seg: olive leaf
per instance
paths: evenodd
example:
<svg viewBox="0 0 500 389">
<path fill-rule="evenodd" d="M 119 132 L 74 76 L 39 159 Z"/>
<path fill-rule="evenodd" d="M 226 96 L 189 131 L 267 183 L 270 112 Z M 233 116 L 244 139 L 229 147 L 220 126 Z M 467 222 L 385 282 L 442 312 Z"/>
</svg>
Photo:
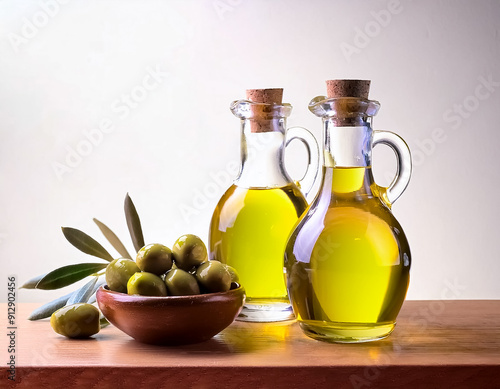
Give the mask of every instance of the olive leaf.
<svg viewBox="0 0 500 389">
<path fill-rule="evenodd" d="M 73 293 L 67 302 L 66 305 L 71 305 L 81 303 L 86 303 L 91 295 L 92 295 L 93 289 L 97 281 L 98 277 L 92 277 L 92 279 L 87 283 Z"/>
<path fill-rule="evenodd" d="M 34 321 L 49 317 L 56 311 L 61 308 L 65 306 L 68 300 L 73 293 L 71 292 L 50 302 L 43 305 L 32 311 L 28 318 L 28 320 Z"/>
<path fill-rule="evenodd" d="M 36 285 L 36 289 L 42 289 L 47 290 L 58 289 L 74 283 L 107 267 L 107 264 L 95 263 L 81 263 L 79 264 L 65 266 L 54 270 L 46 274 Z"/>
<path fill-rule="evenodd" d="M 88 304 L 92 304 L 96 302 L 97 300 L 96 296 L 97 292 L 97 291 L 102 285 L 106 284 L 106 281 L 103 277 L 102 279 L 98 279 L 98 280 L 92 290 L 92 292 L 89 297 L 87 302 Z"/>
<path fill-rule="evenodd" d="M 106 327 L 111 324 L 109 322 L 103 315 L 100 319 L 100 327 L 101 329 Z"/>
<path fill-rule="evenodd" d="M 41 279 L 45 277 L 48 274 L 46 273 L 41 275 L 40 275 L 33 278 L 24 283 L 21 287 L 20 285 L 20 289 L 35 289 L 37 284 L 39 283 Z"/>
<path fill-rule="evenodd" d="M 62 227 L 63 233 L 68 241 L 74 246 L 83 252 L 109 261 L 113 261 L 113 257 L 96 241 L 92 238 L 80 230 L 68 227 Z"/>
<path fill-rule="evenodd" d="M 138 251 L 144 246 L 144 239 L 141 225 L 139 217 L 135 207 L 130 197 L 127 192 L 124 205 L 125 211 L 127 224 L 134 246 L 135 250 Z"/>
<path fill-rule="evenodd" d="M 97 225 L 103 234 L 106 238 L 120 255 L 125 258 L 132 259 L 132 258 L 123 244 L 114 232 L 107 226 L 96 218 L 93 218 L 93 220 Z"/>
</svg>

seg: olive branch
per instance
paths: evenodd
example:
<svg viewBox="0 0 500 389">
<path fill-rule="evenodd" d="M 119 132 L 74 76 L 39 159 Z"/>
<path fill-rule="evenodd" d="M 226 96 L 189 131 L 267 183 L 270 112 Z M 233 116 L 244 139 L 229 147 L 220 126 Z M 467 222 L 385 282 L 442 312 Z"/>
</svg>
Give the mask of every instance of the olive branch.
<svg viewBox="0 0 500 389">
<path fill-rule="evenodd" d="M 100 243 L 82 231 L 68 227 L 62 227 L 62 231 L 68 242 L 81 251 L 85 253 L 108 262 L 80 263 L 61 267 L 33 278 L 24 283 L 20 288 L 27 289 L 53 290 L 62 288 L 73 284 L 90 276 L 90 281 L 78 289 L 45 304 L 34 310 L 27 320 L 37 320 L 49 317 L 56 311 L 65 306 L 80 303 L 94 303 L 96 299 L 96 293 L 100 286 L 105 283 L 104 274 L 107 267 L 114 258 Z M 127 225 L 136 252 L 145 245 L 139 216 L 130 197 L 127 193 L 124 203 L 124 207 Z M 97 219 L 92 218 L 104 236 L 122 258 L 132 259 L 124 245 L 114 232 L 106 225 Z M 102 326 L 109 324 L 102 316 L 101 321 Z"/>
</svg>

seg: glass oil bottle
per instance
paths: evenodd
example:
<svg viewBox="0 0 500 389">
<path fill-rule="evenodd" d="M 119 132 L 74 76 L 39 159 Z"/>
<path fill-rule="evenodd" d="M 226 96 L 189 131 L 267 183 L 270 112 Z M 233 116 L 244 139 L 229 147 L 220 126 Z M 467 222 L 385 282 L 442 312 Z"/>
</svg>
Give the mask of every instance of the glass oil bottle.
<svg viewBox="0 0 500 389">
<path fill-rule="evenodd" d="M 249 321 L 279 321 L 293 318 L 293 312 L 288 299 L 283 270 L 283 255 L 287 239 L 294 225 L 307 207 L 305 196 L 288 175 L 284 166 L 284 154 L 286 145 L 293 139 L 301 140 L 308 148 L 310 164 L 300 185 L 307 192 L 312 186 L 317 175 L 319 160 L 318 146 L 314 138 L 307 130 L 300 128 L 286 129 L 286 118 L 291 114 L 291 105 L 281 103 L 283 89 L 254 89 L 246 91 L 248 100 L 234 101 L 231 106 L 232 113 L 241 120 L 241 167 L 239 175 L 233 184 L 221 198 L 212 216 L 209 238 L 209 253 L 211 259 L 216 259 L 235 268 L 246 291 L 246 303 L 238 320 Z"/>
<path fill-rule="evenodd" d="M 360 342 L 380 339 L 390 334 L 394 327 L 408 288 L 411 256 L 408 242 L 401 226 L 391 212 L 391 205 L 405 190 L 411 174 L 411 156 L 407 145 L 399 136 L 390 132 L 372 130 L 372 119 L 381 105 L 376 101 L 368 100 L 369 81 L 359 80 L 333 80 L 327 82 L 329 98 L 321 96 L 312 100 L 309 107 L 314 114 L 322 118 L 324 127 L 324 160 L 320 190 L 306 212 L 300 219 L 289 239 L 285 253 L 285 264 L 288 292 L 297 318 L 303 331 L 310 337 L 331 342 Z M 398 174 L 388 188 L 378 186 L 374 181 L 371 166 L 372 147 L 380 143 L 388 145 L 396 152 L 398 163 Z"/>
</svg>

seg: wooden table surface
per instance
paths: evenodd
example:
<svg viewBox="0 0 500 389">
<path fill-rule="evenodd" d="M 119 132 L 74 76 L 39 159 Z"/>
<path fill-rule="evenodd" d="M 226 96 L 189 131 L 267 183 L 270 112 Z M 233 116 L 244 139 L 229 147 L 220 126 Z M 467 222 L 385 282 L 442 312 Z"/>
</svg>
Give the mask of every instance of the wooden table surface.
<svg viewBox="0 0 500 389">
<path fill-rule="evenodd" d="M 236 322 L 211 340 L 195 345 L 172 347 L 152 346 L 138 343 L 111 325 L 89 340 L 70 340 L 54 333 L 47 320 L 31 322 L 25 318 L 38 304 L 18 304 L 16 318 L 16 382 L 7 379 L 8 337 L 2 336 L 0 388 L 135 388 L 324 388 L 500 388 L 500 300 L 455 301 L 443 300 L 439 301 L 406 301 L 400 314 L 395 331 L 387 339 L 363 344 L 331 344 L 314 340 L 304 336 L 296 322 L 270 323 L 250 323 Z M 8 333 L 6 304 L 2 304 L 4 332 Z"/>
</svg>

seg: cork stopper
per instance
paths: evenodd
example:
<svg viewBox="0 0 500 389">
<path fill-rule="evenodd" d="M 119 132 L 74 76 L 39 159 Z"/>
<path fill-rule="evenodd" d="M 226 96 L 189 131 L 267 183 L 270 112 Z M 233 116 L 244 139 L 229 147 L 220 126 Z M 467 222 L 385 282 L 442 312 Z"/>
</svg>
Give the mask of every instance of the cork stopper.
<svg viewBox="0 0 500 389">
<path fill-rule="evenodd" d="M 347 80 L 330 80 L 326 81 L 327 85 L 327 94 L 328 98 L 355 97 L 364 99 L 368 99 L 369 90 L 370 86 L 370 80 Z"/>
<path fill-rule="evenodd" d="M 269 89 L 250 89 L 246 90 L 246 95 L 248 100 L 258 103 L 275 104 L 282 104 L 283 88 L 271 88 Z"/>
<path fill-rule="evenodd" d="M 252 133 L 273 132 L 277 126 L 276 119 L 269 118 L 269 113 L 272 112 L 272 108 L 264 106 L 252 106 L 251 108 L 254 114 L 254 118 L 250 122 L 250 128 Z M 267 89 L 248 89 L 246 92 L 247 99 L 256 103 L 273 104 L 282 105 L 283 88 L 269 88 Z"/>
</svg>

